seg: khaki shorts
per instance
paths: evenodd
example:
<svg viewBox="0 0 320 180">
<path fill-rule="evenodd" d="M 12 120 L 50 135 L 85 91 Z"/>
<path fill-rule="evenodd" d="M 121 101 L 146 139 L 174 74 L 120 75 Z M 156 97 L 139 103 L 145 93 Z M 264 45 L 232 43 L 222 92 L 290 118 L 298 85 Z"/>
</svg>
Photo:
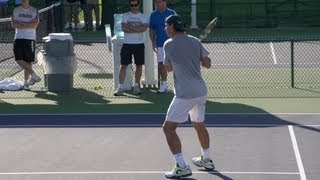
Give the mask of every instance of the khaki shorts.
<svg viewBox="0 0 320 180">
<path fill-rule="evenodd" d="M 168 109 L 166 117 L 166 121 L 180 123 L 186 122 L 188 119 L 188 115 L 190 115 L 191 122 L 195 122 L 199 123 L 204 121 L 205 115 L 205 105 L 207 100 L 207 96 L 203 96 L 201 97 L 189 99 L 183 99 L 174 97 Z"/>
</svg>

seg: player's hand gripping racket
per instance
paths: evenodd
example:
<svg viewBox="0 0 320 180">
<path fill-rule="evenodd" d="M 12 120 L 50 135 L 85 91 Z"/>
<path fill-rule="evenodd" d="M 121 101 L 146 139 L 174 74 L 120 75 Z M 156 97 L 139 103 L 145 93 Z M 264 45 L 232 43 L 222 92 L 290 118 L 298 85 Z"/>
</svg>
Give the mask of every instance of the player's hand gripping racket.
<svg viewBox="0 0 320 180">
<path fill-rule="evenodd" d="M 216 16 L 212 21 L 211 20 L 203 31 L 201 35 L 200 33 L 200 40 L 202 40 L 207 37 L 207 36 L 212 30 L 216 25 L 218 21 L 218 19 Z"/>
</svg>

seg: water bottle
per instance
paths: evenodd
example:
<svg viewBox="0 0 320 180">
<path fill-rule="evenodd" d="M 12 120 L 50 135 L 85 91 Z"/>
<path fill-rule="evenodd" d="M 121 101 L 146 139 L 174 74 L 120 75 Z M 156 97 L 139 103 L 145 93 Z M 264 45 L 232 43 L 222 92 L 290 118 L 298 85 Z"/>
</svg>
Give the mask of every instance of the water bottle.
<svg viewBox="0 0 320 180">
<path fill-rule="evenodd" d="M 124 32 L 123 32 L 121 27 L 122 19 L 122 14 L 114 14 L 114 35 L 117 37 L 124 37 Z"/>
</svg>

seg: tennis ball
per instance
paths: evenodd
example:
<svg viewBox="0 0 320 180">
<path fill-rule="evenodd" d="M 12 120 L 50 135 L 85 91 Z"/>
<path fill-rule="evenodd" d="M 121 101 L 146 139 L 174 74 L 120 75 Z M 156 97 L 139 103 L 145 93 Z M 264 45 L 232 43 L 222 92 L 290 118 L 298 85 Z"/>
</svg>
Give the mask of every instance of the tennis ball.
<svg viewBox="0 0 320 180">
<path fill-rule="evenodd" d="M 100 85 L 98 85 L 98 89 L 102 89 L 104 88 Z"/>
</svg>

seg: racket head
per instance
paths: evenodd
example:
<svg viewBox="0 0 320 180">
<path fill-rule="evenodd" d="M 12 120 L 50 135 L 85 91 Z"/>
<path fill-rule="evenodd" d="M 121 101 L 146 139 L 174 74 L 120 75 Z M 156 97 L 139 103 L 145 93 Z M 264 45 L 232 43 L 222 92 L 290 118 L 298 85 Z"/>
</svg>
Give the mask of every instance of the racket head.
<svg viewBox="0 0 320 180">
<path fill-rule="evenodd" d="M 207 36 L 212 30 L 216 25 L 218 21 L 218 17 L 215 17 L 214 19 L 209 22 L 203 32 L 200 36 L 201 41 L 202 40 L 207 37 Z"/>
</svg>

